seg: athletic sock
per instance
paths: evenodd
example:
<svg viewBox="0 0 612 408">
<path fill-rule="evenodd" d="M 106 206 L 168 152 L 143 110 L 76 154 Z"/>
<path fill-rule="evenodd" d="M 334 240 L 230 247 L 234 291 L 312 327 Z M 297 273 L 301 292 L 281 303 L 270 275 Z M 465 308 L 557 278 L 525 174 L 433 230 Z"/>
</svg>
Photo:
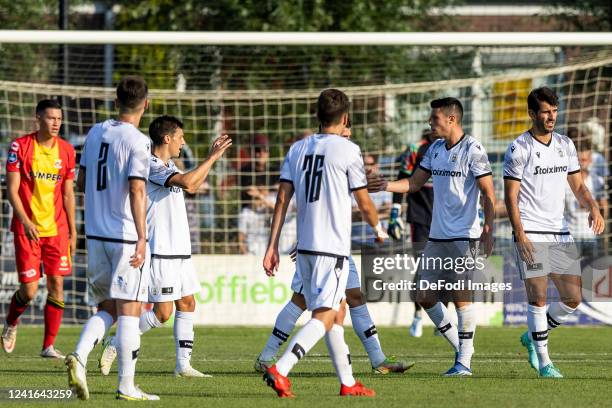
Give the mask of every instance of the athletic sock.
<svg viewBox="0 0 612 408">
<path fill-rule="evenodd" d="M 153 328 L 161 327 L 163 324 L 160 322 L 155 314 L 154 310 L 149 310 L 141 314 L 139 321 L 139 329 L 141 335 Z"/>
<path fill-rule="evenodd" d="M 344 336 L 344 329 L 341 325 L 334 324 L 331 330 L 325 334 L 325 339 L 329 354 L 337 374 L 340 383 L 351 388 L 355 383 L 353 375 L 350 354 L 348 346 L 345 341 Z"/>
<path fill-rule="evenodd" d="M 426 312 L 439 331 L 451 345 L 457 354 L 459 351 L 459 343 L 457 327 L 452 324 L 448 310 L 441 302 L 439 302 L 429 309 L 426 309 Z"/>
<path fill-rule="evenodd" d="M 548 352 L 547 343 L 548 345 L 548 333 L 546 313 L 546 306 L 539 307 L 532 305 L 528 305 L 528 310 L 527 319 L 529 332 L 532 340 L 535 347 L 539 362 L 539 367 L 542 368 L 552 363 L 551 362 Z"/>
<path fill-rule="evenodd" d="M 325 326 L 319 319 L 311 318 L 297 333 L 292 339 L 287 348 L 276 364 L 277 370 L 281 375 L 286 376 L 293 367 L 325 334 Z"/>
<path fill-rule="evenodd" d="M 118 376 L 119 378 L 118 389 L 121 393 L 129 395 L 134 395 L 136 391 L 134 383 L 135 369 L 140 346 L 139 318 L 134 316 L 119 316 L 118 320 L 116 337 L 117 339 L 118 365 Z"/>
<path fill-rule="evenodd" d="M 113 318 L 107 311 L 99 311 L 89 318 L 86 323 L 81 332 L 80 338 L 75 351 L 81 359 L 82 363 L 86 365 L 89 353 L 92 351 L 96 344 L 100 342 L 113 324 Z"/>
<path fill-rule="evenodd" d="M 554 302 L 549 305 L 547 313 L 548 330 L 553 329 L 566 322 L 571 314 L 577 309 L 573 308 L 567 305 L 562 302 Z"/>
<path fill-rule="evenodd" d="M 29 302 L 24 301 L 19 293 L 18 289 L 12 296 L 6 320 L 8 326 L 14 326 L 18 324 L 18 320 L 20 316 L 21 316 L 28 306 Z"/>
<path fill-rule="evenodd" d="M 283 343 L 287 341 L 294 328 L 297 321 L 303 312 L 303 310 L 293 302 L 289 301 L 284 307 L 278 315 L 276 319 L 274 328 L 266 343 L 265 347 L 261 353 L 260 359 L 264 361 L 270 361 L 274 359 Z"/>
<path fill-rule="evenodd" d="M 386 357 L 382 350 L 379 340 L 376 328 L 372 320 L 366 304 L 352 308 L 349 308 L 353 329 L 361 341 L 368 355 L 372 366 L 376 367 L 383 363 Z"/>
<path fill-rule="evenodd" d="M 54 298 L 48 295 L 44 310 L 44 336 L 42 349 L 44 350 L 48 347 L 54 345 L 55 340 L 59 331 L 64 310 L 64 302 Z"/>
<path fill-rule="evenodd" d="M 476 326 L 475 306 L 472 303 L 457 310 L 458 320 L 459 353 L 457 359 L 460 363 L 469 368 L 471 367 L 471 358 L 474 352 L 473 344 Z"/>
<path fill-rule="evenodd" d="M 190 366 L 190 362 L 192 354 L 194 339 L 194 332 L 193 328 L 194 312 L 190 312 L 176 311 L 174 325 L 174 332 L 176 355 L 176 367 L 179 371 Z"/>
</svg>

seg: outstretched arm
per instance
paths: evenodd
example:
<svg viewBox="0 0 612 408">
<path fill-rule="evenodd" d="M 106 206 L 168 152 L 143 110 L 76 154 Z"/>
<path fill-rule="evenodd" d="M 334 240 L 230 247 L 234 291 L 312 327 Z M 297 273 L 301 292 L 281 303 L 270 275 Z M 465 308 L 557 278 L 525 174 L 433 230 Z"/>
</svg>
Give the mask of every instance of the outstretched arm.
<svg viewBox="0 0 612 408">
<path fill-rule="evenodd" d="M 177 173 L 170 178 L 167 182 L 168 185 L 179 187 L 191 194 L 195 194 L 200 186 L 203 184 L 213 165 L 232 144 L 232 139 L 227 135 L 223 135 L 214 141 L 211 147 L 207 158 L 194 169 L 183 174 Z"/>
</svg>

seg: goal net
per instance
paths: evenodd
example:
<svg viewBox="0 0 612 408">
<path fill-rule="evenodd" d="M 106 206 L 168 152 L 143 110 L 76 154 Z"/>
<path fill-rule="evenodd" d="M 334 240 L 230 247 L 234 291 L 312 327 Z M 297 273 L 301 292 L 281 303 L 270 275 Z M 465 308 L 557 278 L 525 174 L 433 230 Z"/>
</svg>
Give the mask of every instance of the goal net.
<svg viewBox="0 0 612 408">
<path fill-rule="evenodd" d="M 69 69 L 62 69 L 56 47 L 4 45 L 0 48 L 0 155 L 4 163 L 10 139 L 34 130 L 34 109 L 38 99 L 59 97 L 64 107 L 64 136 L 79 149 L 91 125 L 114 115 L 114 84 L 122 74 L 140 74 L 149 82 L 151 105 L 140 125 L 144 133 L 153 117 L 163 114 L 175 115 L 184 122 L 187 146 L 180 161 L 187 170 L 206 157 L 211 140 L 226 132 L 234 139 L 234 147 L 218 162 L 197 194 L 187 197 L 194 254 L 264 254 L 280 164 L 291 143 L 316 130 L 316 98 L 323 87 L 338 87 L 350 95 L 353 138 L 367 157 L 371 156 L 385 174 L 396 177 L 398 155 L 428 127 L 429 101 L 442 96 L 457 96 L 465 106 L 464 125 L 466 132 L 480 139 L 490 156 L 498 199 L 503 198 L 502 171 L 503 154 L 510 141 L 530 126 L 525 99 L 532 88 L 546 84 L 556 90 L 561 99 L 557 131 L 578 138 L 589 138 L 604 161 L 595 164 L 609 186 L 610 132 L 612 128 L 612 52 L 610 48 L 514 47 L 327 47 L 113 46 L 68 46 Z M 10 299 L 18 285 L 11 234 L 8 230 L 11 214 L 3 182 L 0 269 L 0 315 L 5 316 Z M 82 322 L 88 315 L 85 269 L 86 262 L 85 243 L 81 235 L 75 257 L 75 272 L 66 282 L 66 323 Z M 37 297 L 21 320 L 26 323 L 41 323 L 46 293 L 43 280 Z M 281 248 L 285 253 L 295 242 L 295 213 L 289 215 Z M 496 230 L 499 241 L 508 240 L 511 230 L 507 220 L 499 219 Z M 83 234 L 82 196 L 77 197 L 78 229 Z M 355 221 L 353 242 L 365 239 L 365 230 Z M 387 220 L 390 197 L 380 204 L 381 218 Z"/>
</svg>

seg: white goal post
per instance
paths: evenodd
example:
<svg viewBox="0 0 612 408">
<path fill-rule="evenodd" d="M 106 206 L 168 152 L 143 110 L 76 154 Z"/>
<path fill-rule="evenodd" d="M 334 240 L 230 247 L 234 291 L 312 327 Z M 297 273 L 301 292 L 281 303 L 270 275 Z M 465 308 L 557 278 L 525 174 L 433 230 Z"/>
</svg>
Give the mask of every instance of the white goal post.
<svg viewBox="0 0 612 408">
<path fill-rule="evenodd" d="M 484 46 L 488 45 L 503 46 L 561 46 L 568 45 L 601 46 L 612 45 L 612 33 L 606 32 L 499 32 L 495 33 L 471 32 L 256 32 L 176 31 L 105 31 L 83 30 L 0 30 L 0 43 L 76 44 L 140 44 L 163 45 L 365 45 L 463 46 Z"/>
</svg>

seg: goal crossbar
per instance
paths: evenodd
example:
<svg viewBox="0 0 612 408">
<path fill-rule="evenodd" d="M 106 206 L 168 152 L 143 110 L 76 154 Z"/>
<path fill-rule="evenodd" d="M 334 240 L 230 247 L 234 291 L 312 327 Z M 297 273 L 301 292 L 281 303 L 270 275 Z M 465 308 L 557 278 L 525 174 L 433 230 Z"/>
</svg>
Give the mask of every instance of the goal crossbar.
<svg viewBox="0 0 612 408">
<path fill-rule="evenodd" d="M 606 32 L 499 32 L 495 33 L 469 32 L 247 32 L 185 31 L 105 31 L 83 30 L 0 30 L 0 43 L 74 44 L 138 44 L 167 45 L 278 45 L 296 46 L 301 45 L 340 45 L 349 46 L 365 45 L 460 46 L 466 45 L 479 46 L 569 46 L 573 45 L 594 46 L 612 45 L 612 33 Z"/>
</svg>

